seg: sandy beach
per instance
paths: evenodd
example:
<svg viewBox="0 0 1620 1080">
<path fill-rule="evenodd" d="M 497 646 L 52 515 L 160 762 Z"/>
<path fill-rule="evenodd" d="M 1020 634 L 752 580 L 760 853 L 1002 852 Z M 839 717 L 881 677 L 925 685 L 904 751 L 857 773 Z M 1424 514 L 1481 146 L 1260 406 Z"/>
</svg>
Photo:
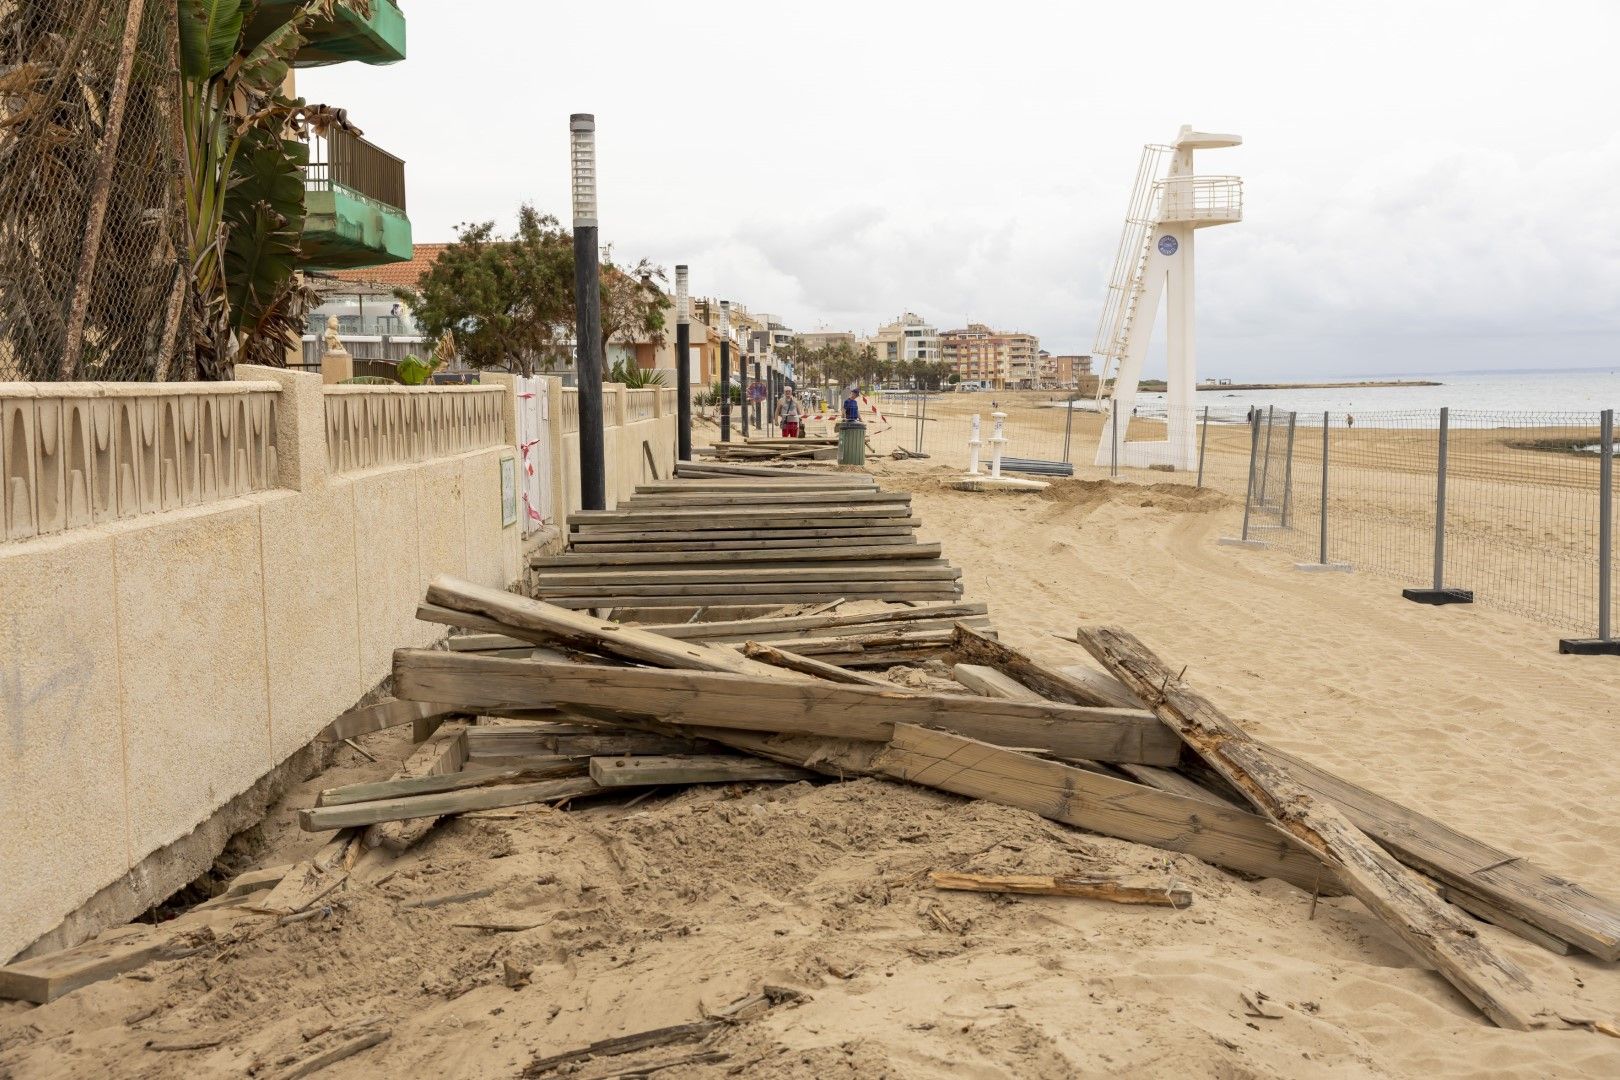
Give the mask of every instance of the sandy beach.
<svg viewBox="0 0 1620 1080">
<path fill-rule="evenodd" d="M 637 807 L 515 808 L 450 820 L 397 862 L 367 855 L 328 917 L 265 930 L 225 948 L 95 984 L 48 1006 L 0 1005 L 0 1074 L 8 1077 L 272 1075 L 304 1039 L 338 1024 L 381 1016 L 392 1036 L 377 1052 L 327 1069 L 322 1076 L 515 1077 L 535 1058 L 630 1032 L 696 1020 L 770 984 L 803 993 L 718 1036 L 724 1063 L 675 1065 L 660 1077 L 1063 1077 L 1103 1075 L 1467 1077 L 1613 1076 L 1620 1072 L 1620 1040 L 1558 1024 L 1527 1035 L 1494 1028 L 1353 899 L 1312 897 L 1277 880 L 1246 881 L 1194 859 L 1054 825 L 1030 813 L 874 780 L 843 784 L 692 790 L 653 797 Z M 1610 747 L 1620 704 L 1620 666 L 1605 658 L 1559 657 L 1544 646 L 1545 628 L 1489 607 L 1434 609 L 1401 603 L 1375 575 L 1299 576 L 1283 554 L 1216 547 L 1235 510 L 1229 496 L 1179 485 L 1063 481 L 1037 497 L 982 496 L 942 488 L 953 469 L 936 462 L 873 463 L 884 487 L 911 491 L 928 540 L 938 538 L 1010 643 L 1054 664 L 1084 662 L 1079 646 L 1058 639 L 1082 622 L 1116 622 L 1137 633 L 1252 733 L 1611 897 L 1620 894 L 1620 862 L 1612 858 L 1620 778 Z M 936 892 L 923 879 L 937 870 L 1169 873 L 1197 897 L 1186 911 Z M 234 872 L 309 856 L 323 838 L 296 830 L 292 814 L 321 788 L 387 775 L 411 749 L 399 728 L 361 739 L 378 764 L 345 749 L 334 767 L 303 785 L 225 856 Z M 1529 971 L 1547 1008 L 1560 1016 L 1611 1021 L 1620 1015 L 1620 971 L 1586 956 L 1560 957 L 1482 923 L 1479 933 Z M 533 929 L 495 934 L 455 924 L 518 920 Z M 405 900 L 481 893 L 451 906 L 407 908 Z M 1274 1005 L 1275 1019 L 1247 1015 L 1256 993 Z M 517 990 L 502 982 L 504 963 L 530 972 Z"/>
</svg>

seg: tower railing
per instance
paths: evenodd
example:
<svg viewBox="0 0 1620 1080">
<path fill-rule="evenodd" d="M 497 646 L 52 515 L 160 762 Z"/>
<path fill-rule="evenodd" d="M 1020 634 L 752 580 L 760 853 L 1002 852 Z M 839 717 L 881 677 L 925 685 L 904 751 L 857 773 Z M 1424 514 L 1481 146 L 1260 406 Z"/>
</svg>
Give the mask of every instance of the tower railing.
<svg viewBox="0 0 1620 1080">
<path fill-rule="evenodd" d="M 1196 176 L 1172 176 L 1156 182 L 1159 191 L 1158 218 L 1160 222 L 1224 223 L 1240 221 L 1242 217 L 1242 182 L 1238 176 L 1200 175 Z"/>
</svg>

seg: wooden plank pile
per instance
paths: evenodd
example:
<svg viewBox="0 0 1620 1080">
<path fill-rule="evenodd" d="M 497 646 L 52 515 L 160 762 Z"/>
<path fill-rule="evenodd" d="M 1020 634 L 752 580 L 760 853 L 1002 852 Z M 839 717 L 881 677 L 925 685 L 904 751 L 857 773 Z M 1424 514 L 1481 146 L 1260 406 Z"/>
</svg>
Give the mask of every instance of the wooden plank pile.
<svg viewBox="0 0 1620 1080">
<path fill-rule="evenodd" d="M 533 593 L 559 606 L 581 609 L 755 607 L 835 600 L 950 601 L 961 596 L 961 571 L 944 560 L 938 543 L 919 543 L 909 494 L 881 491 L 869 475 L 776 471 L 770 476 L 686 477 L 639 486 L 633 496 L 612 511 L 581 511 L 571 515 L 567 553 L 531 559 Z"/>
<path fill-rule="evenodd" d="M 984 606 L 950 599 L 864 611 L 825 610 L 714 622 L 674 621 L 636 625 L 599 618 L 573 604 L 528 598 L 441 576 L 428 589 L 418 617 L 455 628 L 447 650 L 401 649 L 394 656 L 393 699 L 355 710 L 330 725 L 329 740 L 411 722 L 422 745 L 388 780 L 330 788 L 298 815 L 302 828 L 334 834 L 313 858 L 243 886 L 229 919 L 256 911 L 283 921 L 302 917 L 339 888 L 360 852 L 406 850 L 446 816 L 525 805 L 631 798 L 668 786 L 879 777 L 1017 807 L 1078 828 L 1195 857 L 1248 877 L 1275 877 L 1315 895 L 1353 895 L 1497 1025 L 1522 1030 L 1554 1021 L 1527 973 L 1480 932 L 1478 918 L 1561 955 L 1576 949 L 1608 963 L 1620 959 L 1620 905 L 1263 743 L 1247 733 L 1138 640 L 1116 627 L 1082 627 L 1076 636 L 1097 664 L 1050 667 L 997 639 Z M 149 937 L 97 943 L 0 969 L 0 995 L 42 999 L 188 946 Z M 935 887 L 1186 907 L 1196 897 L 1179 883 L 1009 874 L 973 875 L 944 870 L 933 876 Z M 926 664 L 933 683 L 904 666 L 881 676 L 859 668 Z M 703 486 L 644 494 L 689 496 Z"/>
<path fill-rule="evenodd" d="M 1088 830 L 1195 856 L 1244 875 L 1278 877 L 1316 895 L 1354 894 L 1496 1023 L 1517 1029 L 1548 1022 L 1527 974 L 1483 937 L 1468 912 L 1559 953 L 1576 948 L 1610 962 L 1620 957 L 1620 906 L 1250 738 L 1129 634 L 1113 628 L 1082 629 L 1079 639 L 1105 668 L 1050 668 L 994 639 L 983 621 L 953 627 L 948 651 L 958 691 L 923 691 L 799 654 L 796 645 L 836 627 L 837 614 L 699 624 L 638 627 L 442 577 L 431 584 L 422 615 L 476 630 L 446 650 L 399 650 L 393 682 L 399 701 L 433 703 L 489 718 L 465 730 L 468 749 L 461 777 L 329 792 L 301 818 L 307 829 L 359 828 L 513 804 L 609 797 L 628 788 L 695 783 L 791 781 L 818 775 L 883 777 L 1016 806 Z M 1132 898 L 1179 906 L 1193 899 L 1171 887 L 1014 878 L 974 883 L 942 879 L 941 886 Z M 938 610 L 900 608 L 879 613 L 888 625 L 937 621 Z"/>
<path fill-rule="evenodd" d="M 738 441 L 717 442 L 710 446 L 694 448 L 697 455 L 719 462 L 765 463 L 790 463 L 836 460 L 838 451 L 837 437 L 807 437 L 802 438 L 760 437 L 755 436 Z"/>
</svg>

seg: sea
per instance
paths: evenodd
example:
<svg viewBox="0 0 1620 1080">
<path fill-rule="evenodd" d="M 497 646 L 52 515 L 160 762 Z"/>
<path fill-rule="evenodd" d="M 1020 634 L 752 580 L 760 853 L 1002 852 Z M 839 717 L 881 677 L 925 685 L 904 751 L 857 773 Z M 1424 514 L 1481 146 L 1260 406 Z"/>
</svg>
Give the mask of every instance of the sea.
<svg viewBox="0 0 1620 1080">
<path fill-rule="evenodd" d="M 1328 412 L 1337 420 L 1348 414 L 1372 427 L 1379 414 L 1399 413 L 1406 424 L 1429 422 L 1436 427 L 1442 406 L 1451 410 L 1448 422 L 1455 426 L 1485 427 L 1526 423 L 1596 423 L 1602 409 L 1620 410 L 1620 365 L 1608 369 L 1588 369 L 1390 374 L 1358 377 L 1374 381 L 1421 380 L 1439 385 L 1359 386 L 1324 389 L 1253 390 L 1234 391 L 1218 386 L 1201 387 L 1196 395 L 1196 408 L 1210 407 L 1211 419 L 1244 421 L 1251 406 L 1297 412 L 1303 417 Z M 1143 416 L 1163 416 L 1168 403 L 1164 393 L 1139 393 L 1136 413 Z M 1351 381 L 1354 375 L 1340 380 L 1316 379 L 1310 381 Z"/>
</svg>

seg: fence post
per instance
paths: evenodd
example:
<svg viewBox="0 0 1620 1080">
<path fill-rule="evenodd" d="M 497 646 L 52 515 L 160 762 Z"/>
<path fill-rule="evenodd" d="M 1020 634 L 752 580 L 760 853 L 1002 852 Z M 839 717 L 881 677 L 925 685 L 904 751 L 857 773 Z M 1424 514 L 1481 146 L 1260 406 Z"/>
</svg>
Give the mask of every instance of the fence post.
<svg viewBox="0 0 1620 1080">
<path fill-rule="evenodd" d="M 1328 565 L 1328 525 L 1329 461 L 1329 447 L 1330 413 L 1325 410 L 1324 415 L 1321 464 L 1320 526 L 1319 561 L 1320 565 Z"/>
<path fill-rule="evenodd" d="M 1268 504 L 1269 466 L 1269 459 L 1274 421 L 1274 413 L 1275 405 L 1270 405 L 1266 411 L 1266 433 L 1264 453 L 1261 464 L 1259 486 L 1257 500 L 1258 504 L 1263 507 Z"/>
<path fill-rule="evenodd" d="M 1419 588 L 1403 589 L 1402 596 L 1415 602 L 1437 605 L 1473 602 L 1472 590 L 1449 589 L 1444 586 L 1445 526 L 1449 430 L 1449 408 L 1440 408 L 1438 430 L 1433 574 L 1432 588 Z"/>
<path fill-rule="evenodd" d="M 1071 437 L 1074 406 L 1077 395 L 1071 394 L 1068 400 L 1065 427 L 1062 460 L 1066 463 L 1070 462 Z"/>
<path fill-rule="evenodd" d="M 1282 528 L 1288 528 L 1290 524 L 1292 457 L 1294 445 L 1297 416 L 1297 412 L 1290 411 L 1289 415 L 1285 454 L 1284 493 L 1283 491 L 1280 523 Z"/>
<path fill-rule="evenodd" d="M 1598 547 L 1598 619 L 1597 637 L 1593 639 L 1561 639 L 1559 653 L 1620 655 L 1620 640 L 1612 636 L 1611 621 L 1613 538 L 1613 487 L 1614 409 L 1602 411 L 1600 422 L 1599 520 Z"/>
<path fill-rule="evenodd" d="M 1256 476 L 1260 442 L 1259 435 L 1261 416 L 1258 409 L 1252 411 L 1250 423 L 1251 433 L 1251 451 L 1245 495 L 1244 511 L 1241 536 L 1236 538 L 1230 537 L 1219 538 L 1217 542 L 1221 544 L 1254 548 L 1263 548 L 1267 546 L 1264 541 L 1250 540 L 1251 507 L 1256 486 Z"/>
<path fill-rule="evenodd" d="M 1112 415 L 1110 425 L 1111 456 L 1110 473 L 1110 478 L 1117 478 L 1118 472 L 1118 453 L 1121 436 L 1118 425 L 1119 413 L 1117 398 L 1111 398 Z"/>
<path fill-rule="evenodd" d="M 1202 427 L 1200 437 L 1199 454 L 1195 489 L 1201 489 L 1203 480 L 1209 421 L 1209 411 L 1210 407 L 1206 405 L 1203 415 Z"/>
</svg>

